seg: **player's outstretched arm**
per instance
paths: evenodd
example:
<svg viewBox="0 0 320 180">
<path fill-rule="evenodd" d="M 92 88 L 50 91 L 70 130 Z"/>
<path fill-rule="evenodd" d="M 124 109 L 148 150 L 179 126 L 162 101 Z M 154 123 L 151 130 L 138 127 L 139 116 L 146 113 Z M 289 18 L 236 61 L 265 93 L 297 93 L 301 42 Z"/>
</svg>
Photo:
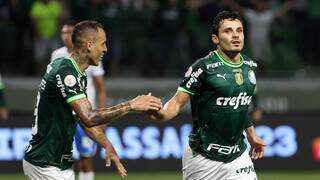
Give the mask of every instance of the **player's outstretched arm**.
<svg viewBox="0 0 320 180">
<path fill-rule="evenodd" d="M 162 121 L 166 121 L 171 119 L 178 115 L 181 109 L 186 103 L 190 98 L 190 95 L 186 93 L 181 91 L 177 91 L 175 95 L 167 102 L 166 103 L 163 108 L 158 111 L 149 111 L 150 117 L 155 120 Z"/>
<path fill-rule="evenodd" d="M 261 138 L 257 135 L 255 130 L 253 126 L 251 126 L 246 129 L 245 129 L 247 136 L 247 138 L 251 146 L 250 154 L 252 159 L 255 160 L 262 158 L 265 150 L 266 145 L 264 143 Z"/>
<path fill-rule="evenodd" d="M 149 95 L 141 95 L 129 101 L 121 103 L 117 105 L 107 108 L 92 109 L 91 105 L 87 98 L 83 98 L 75 100 L 70 103 L 71 108 L 75 111 L 78 116 L 83 124 L 88 127 L 91 127 L 103 124 L 109 123 L 125 115 L 130 111 L 142 112 L 146 112 L 150 110 L 156 111 L 162 108 L 161 100 L 153 96 Z"/>
<path fill-rule="evenodd" d="M 118 172 L 121 177 L 125 177 L 127 176 L 127 172 L 126 170 L 120 161 L 120 160 L 113 146 L 104 133 L 104 127 L 98 126 L 96 126 L 89 128 L 83 125 L 82 126 L 82 127 L 86 132 L 87 135 L 101 146 L 105 148 L 106 152 L 105 160 L 106 162 L 106 167 L 110 167 L 112 161 L 114 162 L 117 168 Z"/>
</svg>

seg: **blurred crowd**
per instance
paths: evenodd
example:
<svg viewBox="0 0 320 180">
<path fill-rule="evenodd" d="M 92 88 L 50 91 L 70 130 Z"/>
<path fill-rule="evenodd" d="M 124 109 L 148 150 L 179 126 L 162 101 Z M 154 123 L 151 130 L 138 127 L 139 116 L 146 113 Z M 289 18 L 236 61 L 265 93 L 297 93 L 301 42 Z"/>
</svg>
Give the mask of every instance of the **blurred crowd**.
<svg viewBox="0 0 320 180">
<path fill-rule="evenodd" d="M 61 26 L 67 21 L 71 20 L 78 21 L 87 19 L 96 20 L 105 26 L 107 33 L 108 52 L 103 61 L 107 74 L 114 76 L 136 76 L 149 77 L 182 76 L 189 65 L 198 58 L 202 57 L 215 48 L 211 40 L 211 28 L 213 17 L 220 11 L 226 9 L 238 11 L 245 19 L 245 34 L 246 40 L 244 53 L 259 63 L 261 76 L 269 76 L 276 72 L 294 73 L 303 67 L 319 67 L 320 63 L 315 56 L 316 52 L 320 52 L 320 8 L 320 1 L 316 0 L 185 0 L 0 0 L 0 33 L 1 37 L 0 50 L 0 70 L 4 76 L 40 76 L 49 62 L 51 52 L 61 46 L 60 33 Z"/>
</svg>

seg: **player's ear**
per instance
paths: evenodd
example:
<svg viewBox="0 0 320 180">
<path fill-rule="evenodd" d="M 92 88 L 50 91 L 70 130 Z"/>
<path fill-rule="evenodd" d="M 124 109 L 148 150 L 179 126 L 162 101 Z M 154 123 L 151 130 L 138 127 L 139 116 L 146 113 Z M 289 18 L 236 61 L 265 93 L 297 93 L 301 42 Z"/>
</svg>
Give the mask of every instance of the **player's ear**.
<svg viewBox="0 0 320 180">
<path fill-rule="evenodd" d="M 88 41 L 87 44 L 87 50 L 90 51 L 91 51 L 92 47 L 92 41 Z"/>
<path fill-rule="evenodd" d="M 219 44 L 219 39 L 217 35 L 213 34 L 212 35 L 212 42 L 217 45 Z"/>
</svg>

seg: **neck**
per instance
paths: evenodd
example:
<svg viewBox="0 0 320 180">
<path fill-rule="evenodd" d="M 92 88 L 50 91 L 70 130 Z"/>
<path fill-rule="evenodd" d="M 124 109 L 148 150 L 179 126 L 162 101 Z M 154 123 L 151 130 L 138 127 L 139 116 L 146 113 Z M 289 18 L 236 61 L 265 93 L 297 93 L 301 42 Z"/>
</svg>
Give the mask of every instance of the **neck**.
<svg viewBox="0 0 320 180">
<path fill-rule="evenodd" d="M 81 55 L 84 54 L 77 51 L 72 51 L 70 56 L 74 59 L 78 66 L 82 73 L 83 72 L 89 67 L 88 61 L 86 55 Z"/>
<path fill-rule="evenodd" d="M 239 63 L 241 59 L 240 52 L 228 52 L 222 51 L 220 47 L 217 48 L 219 49 L 217 49 L 219 53 L 225 60 L 230 62 L 233 63 Z"/>
</svg>

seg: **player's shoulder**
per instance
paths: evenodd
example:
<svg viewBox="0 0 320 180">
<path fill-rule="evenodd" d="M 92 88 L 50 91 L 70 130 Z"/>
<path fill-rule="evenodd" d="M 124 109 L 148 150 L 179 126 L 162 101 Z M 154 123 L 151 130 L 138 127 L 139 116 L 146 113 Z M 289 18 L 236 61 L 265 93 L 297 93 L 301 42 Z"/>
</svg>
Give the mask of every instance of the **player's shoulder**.
<svg viewBox="0 0 320 180">
<path fill-rule="evenodd" d="M 50 63 L 51 68 L 55 71 L 52 72 L 55 74 L 67 73 L 78 74 L 77 66 L 75 62 L 72 62 L 73 60 L 67 57 L 63 57 L 56 59 Z"/>
<path fill-rule="evenodd" d="M 245 66 L 249 66 L 251 68 L 255 68 L 255 70 L 258 66 L 258 64 L 253 60 L 247 56 L 243 54 L 240 55 L 243 57 L 243 63 Z"/>
<path fill-rule="evenodd" d="M 213 52 L 209 52 L 207 55 L 196 60 L 192 65 L 194 67 L 199 67 L 207 69 L 206 68 L 206 67 L 208 64 L 212 64 L 214 62 L 213 58 L 214 60 L 214 56 Z"/>
<path fill-rule="evenodd" d="M 223 64 L 219 59 L 216 54 L 215 51 L 212 51 L 210 52 L 205 56 L 197 60 L 194 64 L 194 66 L 200 67 L 205 71 L 210 69 L 215 68 L 222 66 L 223 66 Z"/>
<path fill-rule="evenodd" d="M 212 61 L 213 55 L 211 51 L 209 54 L 203 57 L 198 59 L 190 66 L 185 74 L 185 77 L 188 77 L 193 73 L 199 74 L 196 76 L 199 76 L 201 74 L 206 74 L 203 72 L 206 72 L 208 68 L 208 64 L 212 63 Z"/>
</svg>

